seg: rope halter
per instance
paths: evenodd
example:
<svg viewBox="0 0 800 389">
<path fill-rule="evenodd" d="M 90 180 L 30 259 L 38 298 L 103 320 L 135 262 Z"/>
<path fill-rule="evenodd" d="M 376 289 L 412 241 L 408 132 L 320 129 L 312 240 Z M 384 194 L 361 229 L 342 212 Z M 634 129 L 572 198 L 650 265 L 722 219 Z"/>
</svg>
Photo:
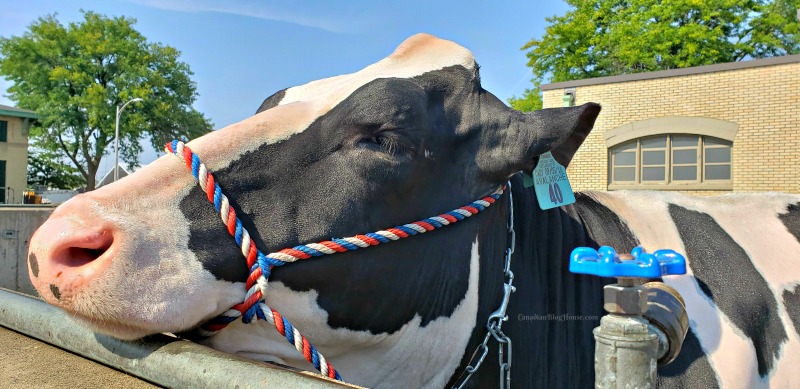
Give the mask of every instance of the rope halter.
<svg viewBox="0 0 800 389">
<path fill-rule="evenodd" d="M 265 320 L 270 324 L 311 363 L 321 374 L 341 381 L 341 376 L 314 346 L 285 318 L 265 303 L 268 281 L 272 268 L 302 259 L 351 251 L 402 239 L 452 224 L 478 213 L 495 202 L 502 194 L 505 188 L 501 188 L 489 195 L 464 206 L 448 212 L 411 223 L 365 234 L 296 246 L 264 255 L 255 245 L 213 175 L 194 153 L 182 142 L 175 140 L 166 145 L 165 150 L 181 159 L 219 214 L 229 233 L 235 240 L 247 262 L 250 272 L 246 282 L 246 294 L 243 302 L 238 304 L 201 326 L 198 331 L 201 335 L 210 336 L 221 330 L 240 317 L 245 325 L 255 318 Z"/>
</svg>

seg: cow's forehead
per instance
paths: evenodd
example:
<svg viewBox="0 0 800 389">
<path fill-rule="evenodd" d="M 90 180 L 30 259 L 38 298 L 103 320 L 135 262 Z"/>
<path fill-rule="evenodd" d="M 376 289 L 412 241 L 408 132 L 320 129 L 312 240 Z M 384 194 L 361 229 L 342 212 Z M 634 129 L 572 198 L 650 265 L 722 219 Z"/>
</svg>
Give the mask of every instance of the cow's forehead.
<svg viewBox="0 0 800 389">
<path fill-rule="evenodd" d="M 224 168 L 244 154 L 266 144 L 277 143 L 305 130 L 315 120 L 329 111 L 348 97 L 357 89 L 374 80 L 382 78 L 411 78 L 433 71 L 453 66 L 461 66 L 473 72 L 477 65 L 471 52 L 458 44 L 426 34 L 417 34 L 407 39 L 389 56 L 357 72 L 319 80 L 285 90 L 284 95 L 276 107 L 267 110 L 245 120 L 209 134 L 189 143 L 191 149 L 204 157 L 206 165 L 213 169 Z"/>
</svg>

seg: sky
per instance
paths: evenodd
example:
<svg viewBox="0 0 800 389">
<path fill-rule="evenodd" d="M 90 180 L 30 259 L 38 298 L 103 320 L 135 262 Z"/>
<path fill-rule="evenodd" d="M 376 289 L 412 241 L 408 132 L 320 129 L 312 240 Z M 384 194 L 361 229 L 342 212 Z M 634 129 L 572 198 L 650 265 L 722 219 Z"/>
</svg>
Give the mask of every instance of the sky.
<svg viewBox="0 0 800 389">
<path fill-rule="evenodd" d="M 181 60 L 190 66 L 199 96 L 193 106 L 212 121 L 217 130 L 252 115 L 266 97 L 279 90 L 322 78 L 354 72 L 387 56 L 405 39 L 416 33 L 424 32 L 454 41 L 471 50 L 480 65 L 483 87 L 505 101 L 512 96 L 519 96 L 529 87 L 533 76 L 521 47 L 532 38 L 541 37 L 547 24 L 546 17 L 565 14 L 569 6 L 556 0 L 508 1 L 463 0 L 443 2 L 417 0 L 388 2 L 372 0 L 329 1 L 183 0 L 28 0 L 7 3 L 0 15 L 0 37 L 19 36 L 40 16 L 55 13 L 62 24 L 83 20 L 80 10 L 89 10 L 109 16 L 128 16 L 138 20 L 134 27 L 150 41 L 172 46 L 181 51 Z M 0 78 L 0 104 L 15 105 L 6 96 L 10 83 Z M 151 162 L 157 155 L 149 146 L 140 157 L 142 165 Z M 100 166 L 101 175 L 113 167 L 113 149 Z"/>
</svg>

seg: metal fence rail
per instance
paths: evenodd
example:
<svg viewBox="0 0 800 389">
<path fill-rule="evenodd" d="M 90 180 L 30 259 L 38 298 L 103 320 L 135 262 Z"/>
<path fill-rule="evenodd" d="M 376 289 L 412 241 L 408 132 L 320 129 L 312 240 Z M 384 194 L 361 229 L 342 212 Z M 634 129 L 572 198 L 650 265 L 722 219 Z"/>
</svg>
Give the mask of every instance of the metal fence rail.
<svg viewBox="0 0 800 389">
<path fill-rule="evenodd" d="M 96 334 L 76 324 L 61 310 L 29 296 L 0 288 L 0 325 L 19 332 L 165 387 L 192 388 L 220 388 L 224 387 L 255 388 L 330 388 L 358 387 L 340 383 L 310 372 L 294 371 L 263 363 L 256 362 L 222 352 L 194 343 L 162 335 L 147 338 L 146 341 L 127 342 Z"/>
</svg>

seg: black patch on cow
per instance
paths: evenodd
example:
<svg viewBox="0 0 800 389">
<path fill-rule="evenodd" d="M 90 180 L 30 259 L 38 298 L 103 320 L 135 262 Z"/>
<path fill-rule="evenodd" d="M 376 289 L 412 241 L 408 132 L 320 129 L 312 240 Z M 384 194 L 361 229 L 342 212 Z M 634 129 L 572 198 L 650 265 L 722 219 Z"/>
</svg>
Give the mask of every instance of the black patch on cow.
<svg viewBox="0 0 800 389">
<path fill-rule="evenodd" d="M 767 283 L 752 263 L 747 254 L 722 228 L 710 215 L 681 207 L 674 204 L 669 204 L 669 212 L 674 221 L 685 247 L 692 271 L 696 278 L 704 282 L 713 294 L 709 296 L 719 308 L 753 343 L 758 364 L 758 371 L 761 377 L 770 373 L 779 354 L 781 344 L 787 340 L 787 335 L 780 319 L 776 299 Z"/>
<path fill-rule="evenodd" d="M 596 246 L 608 246 L 612 247 L 619 253 L 630 253 L 632 249 L 638 245 L 638 241 L 625 222 L 624 222 L 611 210 L 597 201 L 586 193 L 579 192 L 575 194 L 576 200 L 576 205 L 574 206 L 577 211 L 573 216 L 580 219 L 587 234 Z"/>
<path fill-rule="evenodd" d="M 28 257 L 29 265 L 32 273 L 34 277 L 38 277 L 39 270 L 38 261 L 36 256 L 35 253 L 31 252 Z"/>
<path fill-rule="evenodd" d="M 798 204 L 790 204 L 787 208 L 787 212 L 783 214 L 779 214 L 778 217 L 786 227 L 789 232 L 794 235 L 796 239 L 800 242 L 800 203 Z"/>
<path fill-rule="evenodd" d="M 49 288 L 51 292 L 56 299 L 60 299 L 61 296 L 60 291 L 57 285 L 53 284 L 50 284 Z"/>
<path fill-rule="evenodd" d="M 795 285 L 794 291 L 784 290 L 783 295 L 783 302 L 788 314 L 792 321 L 794 325 L 796 332 L 800 335 L 800 285 Z"/>
<path fill-rule="evenodd" d="M 188 218 L 190 226 L 191 235 L 188 244 L 189 250 L 198 254 L 197 258 L 205 269 L 212 273 L 218 279 L 233 282 L 244 282 L 249 274 L 245 259 L 235 241 L 228 232 L 213 204 L 208 201 L 206 195 L 198 186 L 194 186 L 186 197 L 181 200 L 180 207 L 184 214 L 193 216 Z M 225 187 L 223 185 L 223 193 L 228 193 Z M 242 214 L 237 209 L 237 213 L 242 219 Z M 201 255 L 209 252 L 213 255 Z M 252 231 L 252 227 L 248 226 L 249 231 Z"/>
<path fill-rule="evenodd" d="M 263 101 L 261 105 L 256 112 L 256 114 L 262 112 L 279 105 L 280 101 L 284 98 L 287 88 L 279 91 L 270 96 Z"/>
<path fill-rule="evenodd" d="M 706 296 L 707 296 L 712 300 L 714 300 L 714 294 L 710 287 L 702 280 L 695 277 L 693 277 L 698 286 L 703 292 Z"/>
<path fill-rule="evenodd" d="M 692 328 L 690 328 L 686 335 L 680 352 L 678 356 L 673 362 L 658 369 L 658 387 L 664 389 L 673 388 L 677 389 L 690 388 L 697 388 L 712 389 L 720 387 L 717 377 L 708 360 L 708 358 L 701 346 L 699 341 Z"/>
</svg>

